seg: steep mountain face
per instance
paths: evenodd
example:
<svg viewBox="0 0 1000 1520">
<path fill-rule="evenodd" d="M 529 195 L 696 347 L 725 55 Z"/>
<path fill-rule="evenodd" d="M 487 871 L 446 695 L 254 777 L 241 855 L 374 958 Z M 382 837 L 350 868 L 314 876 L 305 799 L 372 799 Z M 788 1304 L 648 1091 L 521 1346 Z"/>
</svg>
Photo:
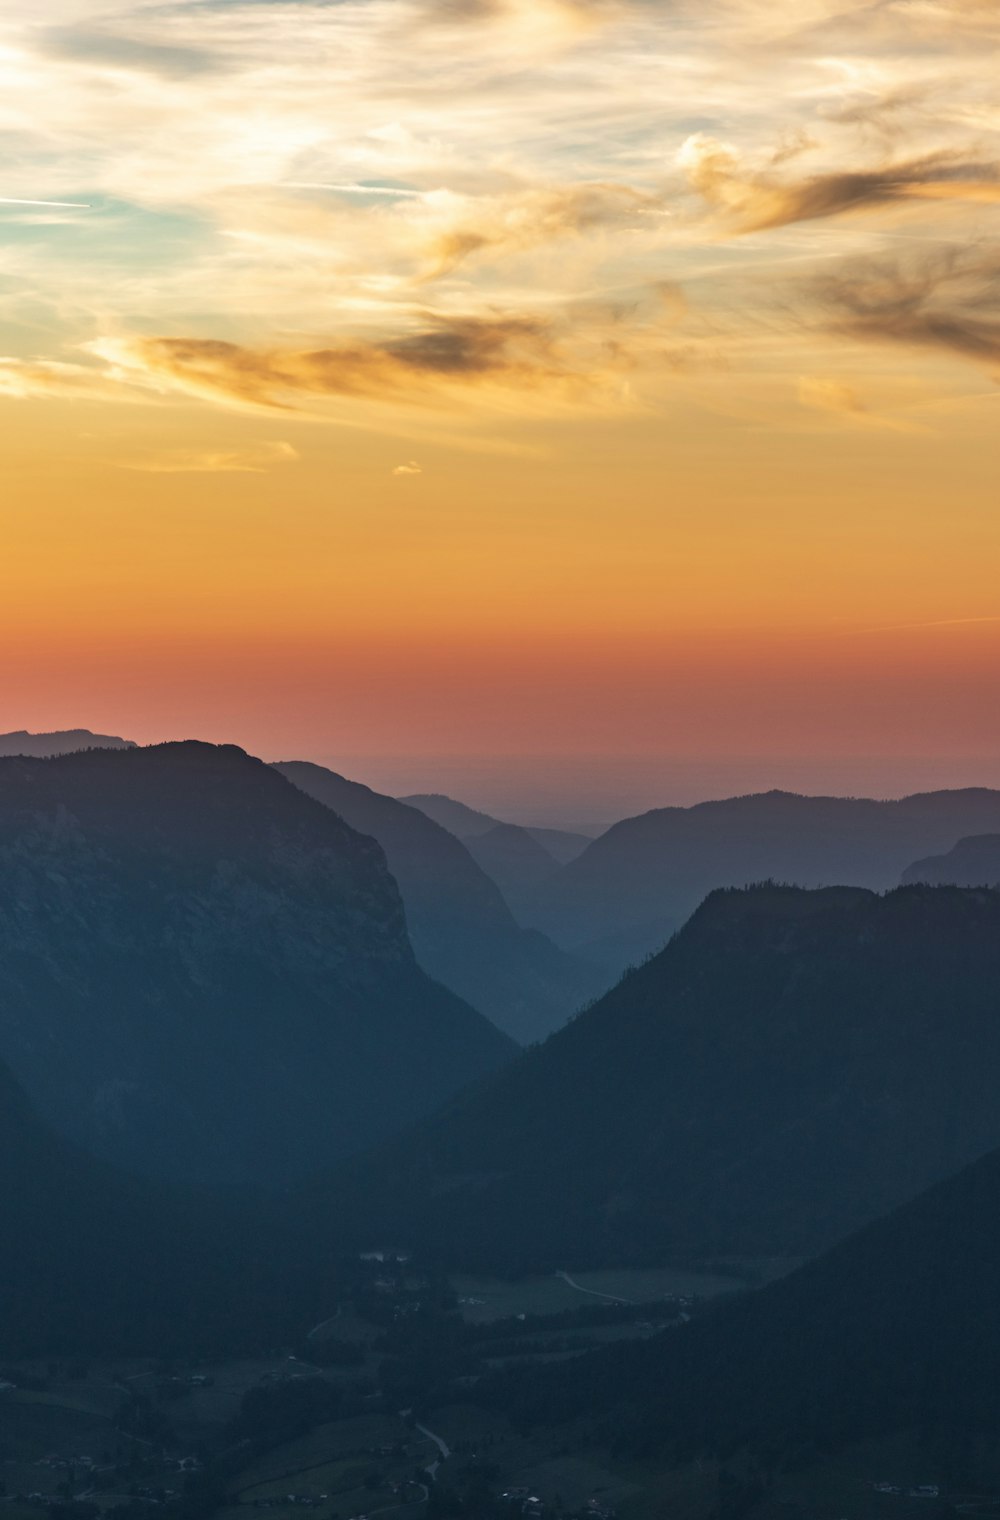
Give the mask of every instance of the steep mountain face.
<svg viewBox="0 0 1000 1520">
<path fill-rule="evenodd" d="M 538 888 L 525 906 L 533 924 L 564 946 L 599 960 L 616 971 L 658 949 L 712 889 L 771 879 L 811 887 L 840 882 L 881 890 L 893 887 L 914 858 L 951 848 L 961 836 L 1000 829 L 1000 791 L 972 789 L 916 795 L 899 801 L 807 797 L 777 792 L 655 811 L 615 825 L 566 868 Z"/>
<path fill-rule="evenodd" d="M 364 1225 L 480 1269 L 561 1268 L 717 1257 L 813 1254 L 1000 1143 L 1000 892 L 905 887 L 882 897 L 861 889 L 798 890 L 767 886 L 714 893 L 668 947 L 541 1047 L 352 1171 L 344 1191 Z"/>
<path fill-rule="evenodd" d="M 995 1450 L 1000 1413 L 1000 1298 L 995 1290 L 1000 1259 L 1000 1153 L 993 1152 L 782 1280 L 751 1294 L 719 1305 L 695 1321 L 639 1346 L 634 1343 L 567 1364 L 498 1380 L 491 1397 L 533 1420 L 559 1422 L 588 1412 L 613 1416 L 622 1448 L 689 1458 L 708 1454 L 730 1456 L 747 1448 L 773 1468 L 900 1432 L 919 1432 L 931 1479 L 970 1483 L 971 1438 L 986 1436 Z"/>
<path fill-rule="evenodd" d="M 922 883 L 965 886 L 1000 885 L 1000 833 L 972 836 L 959 840 L 949 852 L 917 861 L 904 872 L 902 879 L 904 884 Z"/>
<path fill-rule="evenodd" d="M 224 1195 L 187 1193 L 122 1173 L 69 1144 L 40 1121 L 7 1069 L 0 1066 L 0 1142 L 6 1162 L 0 1170 L 0 1283 L 0 1339 L 7 1357 L 73 1354 L 259 1352 L 298 1334 L 309 1315 L 328 1308 L 333 1293 L 329 1258 L 310 1260 L 272 1229 L 251 1202 Z"/>
<path fill-rule="evenodd" d="M 308 762 L 286 762 L 275 767 L 291 782 L 381 845 L 403 897 L 411 939 L 421 966 L 488 1016 L 498 1027 L 524 1044 L 542 1038 L 561 1025 L 604 985 L 598 970 L 558 949 L 541 935 L 519 928 L 494 881 L 476 864 L 467 846 L 421 811 Z"/>
<path fill-rule="evenodd" d="M 136 748 L 134 742 L 119 737 L 97 734 L 85 729 L 77 729 L 57 732 L 32 734 L 25 730 L 16 731 L 0 735 L 0 757 L 17 756 L 49 757 L 76 752 L 90 748 L 111 749 Z"/>
<path fill-rule="evenodd" d="M 282 1182 L 305 1174 L 398 1129 L 507 1057 L 513 1047 L 491 1024 L 419 970 L 407 937 L 402 903 L 379 847 L 239 749 L 183 742 L 146 749 L 88 751 L 53 759 L 0 760 L 0 1051 L 46 1121 L 92 1150 L 136 1170 L 170 1179 Z"/>
</svg>

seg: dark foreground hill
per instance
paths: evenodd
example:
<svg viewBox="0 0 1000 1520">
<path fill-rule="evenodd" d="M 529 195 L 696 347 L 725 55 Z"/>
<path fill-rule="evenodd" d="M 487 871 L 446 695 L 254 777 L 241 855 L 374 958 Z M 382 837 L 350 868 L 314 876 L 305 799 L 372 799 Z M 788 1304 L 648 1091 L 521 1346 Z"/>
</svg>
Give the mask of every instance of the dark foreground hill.
<svg viewBox="0 0 1000 1520">
<path fill-rule="evenodd" d="M 26 730 L 15 731 L 0 735 L 0 756 L 32 756 L 37 758 L 50 757 L 92 748 L 109 749 L 135 748 L 133 741 L 114 736 L 96 734 L 86 729 L 79 729 L 44 733 L 30 733 Z"/>
<path fill-rule="evenodd" d="M 529 921 L 565 947 L 604 961 L 615 972 L 659 948 L 712 889 L 770 879 L 811 887 L 842 883 L 883 890 L 893 887 L 913 860 L 951 848 L 961 836 L 1000 830 L 1000 791 L 972 789 L 921 794 L 897 801 L 812 797 L 776 792 L 654 811 L 615 825 L 557 875 L 539 887 L 528 905 Z"/>
<path fill-rule="evenodd" d="M 299 1337 L 304 1325 L 330 1307 L 336 1270 L 328 1254 L 310 1259 L 291 1248 L 248 1201 L 220 1194 L 187 1193 L 121 1173 L 64 1141 L 39 1120 L 8 1071 L 0 1066 L 0 1146 L 5 1160 L 0 1172 L 0 1344 L 6 1357 L 77 1354 L 259 1353 Z"/>
<path fill-rule="evenodd" d="M 903 884 L 921 883 L 968 886 L 1000 885 L 1000 833 L 961 838 L 949 852 L 917 861 L 903 873 Z"/>
<path fill-rule="evenodd" d="M 731 1257 L 812 1255 L 1000 1143 L 1000 892 L 905 887 L 882 897 L 860 889 L 803 890 L 763 887 L 715 892 L 669 946 L 546 1043 L 353 1171 L 345 1211 L 375 1231 L 477 1269 L 563 1268 Z"/>
<path fill-rule="evenodd" d="M 403 896 L 410 936 L 421 966 L 489 1017 L 498 1027 L 524 1044 L 546 1037 L 607 984 L 597 969 L 559 949 L 537 932 L 522 929 L 516 922 L 494 880 L 476 863 L 465 844 L 421 811 L 309 762 L 286 762 L 275 767 L 304 792 L 335 811 L 354 828 L 377 839 Z M 552 871 L 557 867 L 527 835 L 527 846 L 542 853 Z"/>
<path fill-rule="evenodd" d="M 976 1439 L 987 1438 L 996 1458 L 1000 1408 L 1000 1153 L 994 1152 L 775 1284 L 712 1308 L 694 1321 L 641 1345 L 629 1345 L 562 1365 L 499 1379 L 487 1395 L 524 1418 L 548 1423 L 598 1413 L 611 1420 L 621 1451 L 686 1460 L 711 1455 L 727 1460 L 747 1449 L 769 1470 L 800 1465 L 852 1444 L 906 1432 L 918 1436 L 933 1481 L 947 1480 L 955 1487 L 977 1482 L 973 1466 Z"/>
<path fill-rule="evenodd" d="M 50 760 L 0 760 L 0 1051 L 45 1120 L 99 1154 L 144 1172 L 172 1179 L 278 1182 L 302 1176 L 393 1132 L 507 1058 L 514 1048 L 490 1023 L 419 970 L 407 937 L 402 903 L 379 848 L 264 765 L 235 748 L 183 743 L 144 749 L 84 752 Z"/>
</svg>

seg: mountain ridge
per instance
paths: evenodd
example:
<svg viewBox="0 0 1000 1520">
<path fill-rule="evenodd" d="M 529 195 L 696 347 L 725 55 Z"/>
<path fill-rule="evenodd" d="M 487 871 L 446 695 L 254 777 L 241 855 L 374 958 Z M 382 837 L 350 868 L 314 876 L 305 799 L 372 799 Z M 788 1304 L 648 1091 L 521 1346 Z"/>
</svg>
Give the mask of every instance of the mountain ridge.
<svg viewBox="0 0 1000 1520">
<path fill-rule="evenodd" d="M 402 902 L 379 847 L 239 748 L 186 741 L 143 749 L 89 750 L 50 759 L 0 759 L 0 1050 L 44 1119 L 99 1154 L 171 1180 L 279 1181 L 303 1175 L 390 1133 L 513 1052 L 514 1047 L 479 1014 L 419 970 L 409 943 Z"/>
</svg>

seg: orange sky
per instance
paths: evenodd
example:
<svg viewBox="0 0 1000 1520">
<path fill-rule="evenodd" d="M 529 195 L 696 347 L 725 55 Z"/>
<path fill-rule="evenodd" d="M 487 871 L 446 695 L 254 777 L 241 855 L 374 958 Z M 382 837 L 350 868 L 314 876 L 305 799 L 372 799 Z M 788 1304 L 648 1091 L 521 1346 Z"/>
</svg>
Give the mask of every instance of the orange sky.
<svg viewBox="0 0 1000 1520">
<path fill-rule="evenodd" d="M 456 10 L 430 0 L 362 0 L 299 6 L 294 31 L 279 1 L 124 8 L 55 0 L 45 25 L 7 22 L 0 36 L 3 126 L 24 145 L 0 198 L 4 549 L 0 572 L 0 728 L 86 726 L 147 739 L 189 734 L 236 741 L 267 755 L 1000 756 L 1000 531 L 997 93 L 997 11 L 974 1 L 708 0 L 695 8 L 662 0 L 507 0 Z"/>
</svg>

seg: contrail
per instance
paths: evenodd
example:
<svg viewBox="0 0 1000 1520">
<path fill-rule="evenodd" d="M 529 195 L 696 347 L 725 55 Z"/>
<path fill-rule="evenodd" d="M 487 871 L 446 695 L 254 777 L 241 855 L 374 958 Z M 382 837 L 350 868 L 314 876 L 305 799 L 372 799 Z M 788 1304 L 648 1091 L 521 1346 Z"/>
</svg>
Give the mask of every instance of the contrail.
<svg viewBox="0 0 1000 1520">
<path fill-rule="evenodd" d="M 29 199 L 0 197 L 0 204 L 69 209 L 91 209 L 90 203 L 80 203 Z"/>
<path fill-rule="evenodd" d="M 312 189 L 351 194 L 414 198 L 422 198 L 423 192 L 405 188 L 374 186 L 352 183 L 293 182 L 289 182 L 288 188 Z"/>
</svg>

